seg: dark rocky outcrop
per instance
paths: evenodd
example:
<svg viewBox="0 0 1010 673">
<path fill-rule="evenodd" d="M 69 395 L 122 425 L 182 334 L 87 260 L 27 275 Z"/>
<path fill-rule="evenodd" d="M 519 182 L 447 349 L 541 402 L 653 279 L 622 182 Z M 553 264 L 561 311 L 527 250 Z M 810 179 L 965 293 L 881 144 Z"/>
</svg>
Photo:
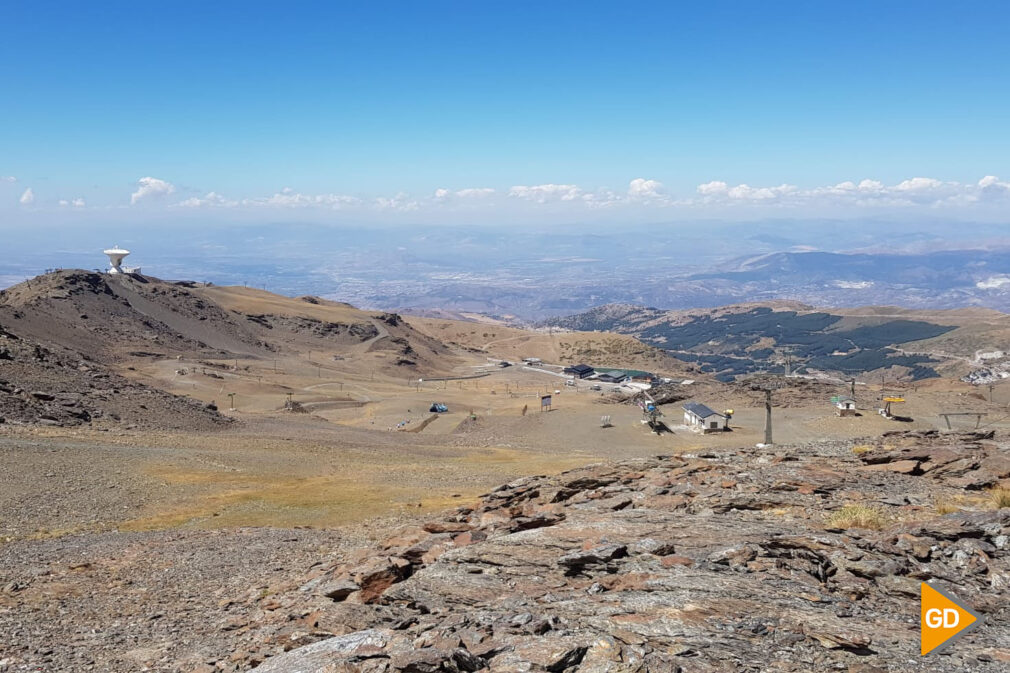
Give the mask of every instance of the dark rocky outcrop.
<svg viewBox="0 0 1010 673">
<path fill-rule="evenodd" d="M 1010 509 L 996 510 L 982 500 L 963 500 L 964 510 L 939 516 L 936 502 L 964 494 L 961 479 L 998 483 L 1005 478 L 1007 452 L 984 436 L 903 434 L 885 438 L 876 448 L 859 456 L 844 442 L 653 459 L 590 467 L 556 476 L 519 479 L 486 495 L 475 508 L 462 507 L 442 520 L 403 530 L 378 549 L 366 550 L 338 565 L 317 567 L 285 610 L 307 615 L 317 637 L 335 636 L 266 660 L 257 670 L 265 673 L 343 671 L 564 671 L 586 673 L 637 671 L 1002 671 L 1010 662 Z M 940 657 L 918 657 L 918 584 L 929 581 L 952 591 L 985 617 L 987 623 Z M 879 514 L 877 525 L 858 529 L 833 516 L 855 502 Z M 873 467 L 909 461 L 915 470 L 877 470 Z M 296 627 L 277 624 L 271 639 Z"/>
</svg>

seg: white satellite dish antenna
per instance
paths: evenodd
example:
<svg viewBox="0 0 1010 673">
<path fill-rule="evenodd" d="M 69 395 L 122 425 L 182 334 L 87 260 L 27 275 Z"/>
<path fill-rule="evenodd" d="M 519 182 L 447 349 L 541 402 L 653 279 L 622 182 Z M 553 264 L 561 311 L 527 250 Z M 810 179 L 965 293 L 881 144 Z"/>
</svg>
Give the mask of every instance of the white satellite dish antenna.
<svg viewBox="0 0 1010 673">
<path fill-rule="evenodd" d="M 130 273 L 131 270 L 122 270 L 123 258 L 130 254 L 128 250 L 124 250 L 118 246 L 114 246 L 108 250 L 104 250 L 101 252 L 109 256 L 109 274 L 121 274 Z"/>
</svg>

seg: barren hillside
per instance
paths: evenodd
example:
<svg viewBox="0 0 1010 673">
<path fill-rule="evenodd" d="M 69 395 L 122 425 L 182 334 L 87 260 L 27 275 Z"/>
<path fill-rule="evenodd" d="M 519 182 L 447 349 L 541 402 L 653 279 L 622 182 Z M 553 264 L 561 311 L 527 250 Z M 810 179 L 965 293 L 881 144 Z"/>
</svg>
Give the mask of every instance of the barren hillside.
<svg viewBox="0 0 1010 673">
<path fill-rule="evenodd" d="M 78 350 L 106 363 L 119 364 L 143 357 L 240 358 L 276 358 L 279 352 L 325 350 L 358 354 L 363 349 L 379 354 L 378 364 L 391 370 L 406 368 L 425 373 L 452 365 L 452 353 L 439 342 L 412 329 L 395 314 L 368 313 L 349 306 L 312 297 L 288 298 L 249 288 L 201 286 L 189 283 L 170 283 L 134 274 L 117 276 L 72 270 L 45 274 L 0 292 L 0 320 L 13 332 L 45 343 Z"/>
<path fill-rule="evenodd" d="M 560 330 L 529 330 L 481 323 L 408 316 L 407 321 L 418 330 L 442 341 L 495 357 L 516 361 L 526 357 L 536 357 L 548 362 L 563 364 L 586 362 L 603 367 L 608 366 L 639 369 L 672 375 L 697 373 L 697 369 L 670 356 L 661 350 L 645 344 L 630 336 L 616 333 Z"/>
</svg>

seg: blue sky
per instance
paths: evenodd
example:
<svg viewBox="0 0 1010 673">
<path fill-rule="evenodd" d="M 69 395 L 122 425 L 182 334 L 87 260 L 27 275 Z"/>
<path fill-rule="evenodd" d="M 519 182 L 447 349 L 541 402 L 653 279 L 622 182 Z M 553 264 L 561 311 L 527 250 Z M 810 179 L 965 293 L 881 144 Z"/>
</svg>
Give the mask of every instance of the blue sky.
<svg viewBox="0 0 1010 673">
<path fill-rule="evenodd" d="M 757 216 L 927 212 L 938 217 L 1003 217 L 1010 194 L 1010 5 L 937 2 L 796 3 L 396 2 L 247 2 L 99 3 L 6 0 L 0 7 L 0 210 L 7 222 L 62 222 L 68 217 L 205 217 L 238 221 L 281 210 L 296 218 L 386 218 L 500 220 L 511 217 L 675 219 L 678 215 Z"/>
</svg>

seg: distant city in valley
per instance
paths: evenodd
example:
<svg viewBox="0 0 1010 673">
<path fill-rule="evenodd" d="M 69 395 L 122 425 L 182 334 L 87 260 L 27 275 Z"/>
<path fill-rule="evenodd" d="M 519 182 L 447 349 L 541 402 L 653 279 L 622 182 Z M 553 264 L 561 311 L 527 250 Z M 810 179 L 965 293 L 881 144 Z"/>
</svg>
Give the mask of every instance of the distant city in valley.
<svg viewBox="0 0 1010 673">
<path fill-rule="evenodd" d="M 329 227 L 320 225 L 250 226 L 237 231 L 226 228 L 192 228 L 162 233 L 120 228 L 70 232 L 51 248 L 45 232 L 29 232 L 11 244 L 12 253 L 0 261 L 0 285 L 6 287 L 54 266 L 91 269 L 101 264 L 99 250 L 118 241 L 135 251 L 132 258 L 152 275 L 166 279 L 207 281 L 225 285 L 249 285 L 288 295 L 314 294 L 362 307 L 460 317 L 476 313 L 520 324 L 582 312 L 601 305 L 617 303 L 664 309 L 704 308 L 743 302 L 796 301 L 819 307 L 890 305 L 912 308 L 983 307 L 1010 311 L 1010 247 L 1000 247 L 998 226 L 973 227 L 974 239 L 955 238 L 939 243 L 946 225 L 937 228 L 889 225 L 902 236 L 871 247 L 865 241 L 881 224 L 850 224 L 832 239 L 832 251 L 813 249 L 813 226 L 764 222 L 751 224 L 713 223 L 704 226 L 682 223 L 620 229 L 596 226 L 576 236 L 563 226 L 547 229 L 505 229 L 498 227 Z"/>
</svg>

